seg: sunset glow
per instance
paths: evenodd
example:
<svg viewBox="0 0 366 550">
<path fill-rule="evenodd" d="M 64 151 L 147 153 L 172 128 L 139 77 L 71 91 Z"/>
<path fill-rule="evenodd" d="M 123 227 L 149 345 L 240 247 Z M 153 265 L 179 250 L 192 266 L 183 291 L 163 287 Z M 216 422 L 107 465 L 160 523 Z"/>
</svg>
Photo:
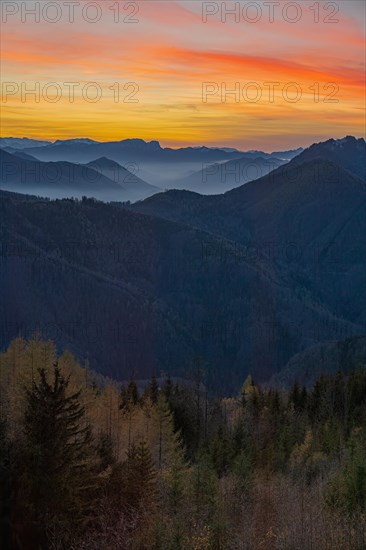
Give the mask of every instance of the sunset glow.
<svg viewBox="0 0 366 550">
<path fill-rule="evenodd" d="M 364 4 L 357 1 L 330 3 L 339 6 L 338 14 L 326 9 L 321 1 L 318 15 L 314 10 L 314 2 L 226 2 L 227 13 L 222 13 L 221 3 L 190 1 L 85 2 L 75 2 L 74 13 L 62 2 L 43 2 L 50 6 L 38 14 L 22 13 L 21 3 L 34 10 L 36 2 L 2 2 L 2 119 L 1 136 L 44 138 L 50 140 L 85 136 L 103 141 L 137 137 L 149 140 L 158 139 L 163 146 L 208 145 L 259 148 L 271 150 L 296 144 L 304 146 L 323 139 L 351 134 L 361 137 L 365 132 L 365 51 Z M 301 18 L 295 23 L 295 6 L 284 8 L 287 3 L 301 6 Z M 241 12 L 229 14 L 240 3 Z M 270 22 L 271 4 L 274 10 L 274 21 Z"/>
</svg>

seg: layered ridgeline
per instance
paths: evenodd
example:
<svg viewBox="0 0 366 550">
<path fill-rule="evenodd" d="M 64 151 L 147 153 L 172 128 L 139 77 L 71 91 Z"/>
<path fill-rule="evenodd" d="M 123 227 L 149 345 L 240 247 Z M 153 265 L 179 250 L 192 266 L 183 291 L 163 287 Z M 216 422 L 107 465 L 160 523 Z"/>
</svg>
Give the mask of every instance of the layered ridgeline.
<svg viewBox="0 0 366 550">
<path fill-rule="evenodd" d="M 361 332 L 361 325 L 335 315 L 305 289 L 295 289 L 273 265 L 261 258 L 252 259 L 245 248 L 233 242 L 189 226 L 128 211 L 120 207 L 88 200 L 77 202 L 69 200 L 47 201 L 9 197 L 2 200 L 2 243 L 1 284 L 6 290 L 1 299 L 4 324 L 2 345 L 18 334 L 29 335 L 37 331 L 76 353 L 78 357 L 89 357 L 92 366 L 117 378 L 124 378 L 132 372 L 139 378 L 149 377 L 153 370 L 184 376 L 201 360 L 207 372 L 207 382 L 212 389 L 230 388 L 250 372 L 262 381 L 281 368 L 294 353 L 317 341 Z"/>
<path fill-rule="evenodd" d="M 235 241 L 248 248 L 248 253 L 253 257 L 264 257 L 282 273 L 292 288 L 305 289 L 339 315 L 365 325 L 366 287 L 365 260 L 366 256 L 366 180 L 359 177 L 366 164 L 366 145 L 364 140 L 349 137 L 338 141 L 332 140 L 312 146 L 288 163 L 264 177 L 219 196 L 205 197 L 194 193 L 173 191 L 157 195 L 133 206 L 134 210 L 191 225 Z M 328 158 L 337 147 L 339 151 L 337 163 Z"/>
<path fill-rule="evenodd" d="M 237 159 L 220 163 L 210 164 L 205 166 L 200 170 L 182 178 L 174 181 L 174 188 L 194 191 L 206 195 L 219 194 L 235 188 L 250 181 L 258 179 L 262 176 L 269 174 L 273 170 L 286 163 L 288 161 L 275 158 L 267 158 L 260 156 L 252 158 L 245 156 Z"/>
<path fill-rule="evenodd" d="M 102 160 L 117 163 L 135 176 L 135 187 L 138 179 L 163 189 L 194 189 L 204 194 L 221 193 L 261 176 L 299 154 L 302 149 L 272 153 L 266 153 L 262 151 L 240 151 L 228 148 L 190 147 L 174 149 L 164 148 L 156 141 L 149 142 L 139 139 L 129 139 L 116 142 L 101 143 L 88 139 L 59 140 L 53 143 L 25 139 L 7 138 L 0 138 L 0 147 L 9 153 L 22 153 L 33 157 L 42 162 L 66 162 L 74 164 L 87 164 Z M 138 200 L 160 190 L 150 188 L 144 196 L 131 193 L 131 200 Z M 90 188 L 87 196 L 95 196 L 96 188 Z M 119 177 L 126 183 L 120 168 L 117 168 Z M 111 177 L 111 169 L 109 165 L 106 169 Z M 121 179 L 111 179 L 117 183 L 121 183 Z M 100 170 L 105 176 L 105 166 Z M 131 177 L 127 176 L 127 184 Z M 114 176 L 115 165 L 112 169 Z M 121 200 L 119 196 L 114 200 Z"/>
<path fill-rule="evenodd" d="M 1 283 L 6 290 L 1 299 L 4 323 L 2 345 L 18 334 L 28 335 L 37 330 L 55 340 L 58 345 L 70 349 L 80 358 L 88 357 L 92 366 L 121 380 L 134 372 L 137 378 L 148 378 L 153 370 L 183 376 L 203 364 L 207 385 L 214 391 L 231 390 L 251 372 L 257 380 L 267 380 L 286 366 L 293 356 L 320 342 L 343 340 L 348 337 L 365 334 L 366 277 L 365 272 L 366 197 L 364 180 L 350 171 L 343 154 L 337 165 L 324 154 L 327 144 L 318 144 L 316 159 L 309 161 L 307 150 L 266 176 L 220 196 L 203 196 L 195 193 L 174 191 L 158 194 L 131 207 L 86 200 L 45 201 L 3 193 L 1 237 L 2 246 Z M 347 137 L 344 145 L 362 163 L 365 141 Z"/>
<path fill-rule="evenodd" d="M 0 148 L 1 175 L 0 186 L 5 190 L 44 196 L 50 198 L 59 198 L 91 196 L 103 201 L 134 201 L 143 199 L 159 191 L 159 189 L 145 182 L 134 173 L 114 162 L 104 158 L 100 158 L 86 165 L 77 164 L 65 161 L 43 162 L 30 155 L 29 149 L 10 152 Z"/>
</svg>

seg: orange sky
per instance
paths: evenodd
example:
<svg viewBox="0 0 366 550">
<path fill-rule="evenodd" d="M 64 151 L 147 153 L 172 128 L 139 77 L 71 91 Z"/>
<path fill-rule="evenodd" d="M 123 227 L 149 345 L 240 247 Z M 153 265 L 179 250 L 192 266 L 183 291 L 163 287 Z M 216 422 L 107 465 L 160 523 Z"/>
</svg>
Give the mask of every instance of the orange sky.
<svg viewBox="0 0 366 550">
<path fill-rule="evenodd" d="M 141 0 L 137 2 L 105 0 L 75 2 L 73 22 L 67 5 L 60 0 L 58 9 L 55 2 L 40 2 L 41 10 L 36 16 L 22 10 L 22 4 L 35 9 L 36 2 L 2 2 L 2 115 L 1 136 L 55 138 L 87 137 L 102 140 L 116 140 L 133 137 L 158 140 L 164 145 L 219 145 L 270 150 L 308 144 L 323 139 L 351 134 L 359 137 L 365 135 L 365 19 L 363 2 L 348 0 L 332 3 L 340 9 L 333 14 L 328 2 L 319 2 L 319 23 L 316 13 L 310 9 L 314 2 L 302 1 L 289 8 L 289 2 L 279 1 L 271 23 L 268 2 L 218 2 Z M 239 4 L 240 11 L 229 16 L 221 8 L 222 3 L 228 11 Z M 204 18 L 205 10 L 214 13 Z"/>
</svg>

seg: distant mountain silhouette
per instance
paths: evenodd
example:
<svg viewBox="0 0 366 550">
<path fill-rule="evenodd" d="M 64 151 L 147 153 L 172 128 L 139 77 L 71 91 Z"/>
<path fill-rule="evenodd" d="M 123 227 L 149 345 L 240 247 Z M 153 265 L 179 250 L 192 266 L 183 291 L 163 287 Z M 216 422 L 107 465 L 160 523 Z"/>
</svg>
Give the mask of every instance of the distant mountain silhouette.
<svg viewBox="0 0 366 550">
<path fill-rule="evenodd" d="M 349 157 L 361 173 L 366 163 L 366 158 L 363 154 L 364 141 L 353 138 L 347 156 L 340 156 L 340 164 L 321 157 L 322 144 L 308 149 L 294 159 L 263 177 L 236 188 L 222 195 L 202 197 L 196 193 L 169 191 L 163 194 L 158 194 L 134 206 L 136 210 L 184 223 L 191 223 L 204 229 L 223 234 L 228 238 L 243 241 L 250 239 L 276 239 L 291 238 L 305 240 L 316 234 L 320 234 L 327 224 L 336 220 L 338 216 L 347 216 L 356 208 L 362 206 L 365 196 L 365 186 L 364 181 L 348 169 L 351 164 Z M 309 150 L 317 150 L 314 160 L 309 160 Z"/>
<path fill-rule="evenodd" d="M 100 158 L 88 163 L 87 166 L 100 173 L 114 182 L 120 185 L 128 192 L 129 200 L 134 201 L 140 200 L 162 191 L 162 190 L 146 182 L 135 174 L 125 168 L 119 164 L 105 157 Z M 130 169 L 134 169 L 132 165 Z"/>
<path fill-rule="evenodd" d="M 121 168 L 125 181 L 120 183 L 105 176 L 102 169 L 96 170 L 92 167 L 62 161 L 56 162 L 40 162 L 24 152 L 12 154 L 0 149 L 0 161 L 2 165 L 0 184 L 2 188 L 10 191 L 21 192 L 53 198 L 80 197 L 87 196 L 109 201 L 124 201 L 137 200 L 147 197 L 158 190 L 140 180 L 126 170 Z"/>
<path fill-rule="evenodd" d="M 3 150 L 11 154 L 15 155 L 15 156 L 24 160 L 29 160 L 34 162 L 38 162 L 38 160 L 34 157 L 25 152 L 26 148 L 25 151 L 23 148 L 22 150 L 18 149 L 14 149 L 10 147 L 5 147 L 7 148 L 3 148 Z"/>
<path fill-rule="evenodd" d="M 306 282 L 309 291 L 315 291 L 316 297 L 328 303 L 332 310 L 339 314 L 362 324 L 366 323 L 366 245 L 364 237 L 366 233 L 366 187 L 364 181 L 338 164 L 316 157 L 315 161 L 306 161 L 306 152 L 261 179 L 250 182 L 223 195 L 206 197 L 191 192 L 175 191 L 159 194 L 133 206 L 134 210 L 191 225 L 249 247 L 254 255 L 266 256 L 272 264 L 274 261 L 285 277 L 299 278 Z M 352 140 L 353 144 L 349 152 L 356 164 L 362 168 L 365 158 L 357 140 Z M 302 164 L 298 161 L 302 155 L 304 160 Z M 348 160 L 341 157 L 343 165 Z"/>
<path fill-rule="evenodd" d="M 302 148 L 297 148 L 297 149 L 286 151 L 272 152 L 270 156 L 273 157 L 283 160 L 290 160 L 294 158 L 304 151 L 304 149 Z"/>
<path fill-rule="evenodd" d="M 258 179 L 284 164 L 285 161 L 270 157 L 266 158 L 260 157 L 256 157 L 250 158 L 246 157 L 242 157 L 237 159 L 225 162 L 206 165 L 203 169 L 188 176 L 174 181 L 173 184 L 174 188 L 195 191 L 202 194 L 220 194 L 253 180 Z"/>
<path fill-rule="evenodd" d="M 363 138 L 357 139 L 352 136 L 348 136 L 342 139 L 331 139 L 324 142 L 316 143 L 305 150 L 298 156 L 294 162 L 299 163 L 308 162 L 320 158 L 333 162 L 348 170 L 362 179 L 366 181 L 366 143 Z"/>
<path fill-rule="evenodd" d="M 115 159 L 129 153 L 131 162 L 142 155 L 148 156 L 154 154 L 157 160 L 165 159 L 170 161 L 187 160 L 195 161 L 208 160 L 215 161 L 241 157 L 254 158 L 260 156 L 265 158 L 274 157 L 284 160 L 289 160 L 302 152 L 303 148 L 273 153 L 267 153 L 258 150 L 248 151 L 241 151 L 235 148 L 225 147 L 208 147 L 204 146 L 186 147 L 174 149 L 170 148 L 162 148 L 158 141 L 147 142 L 141 139 L 127 139 L 119 141 L 105 142 L 99 142 L 85 138 L 58 140 L 54 142 L 38 142 L 34 140 L 29 140 L 30 145 L 33 141 L 36 146 L 43 144 L 42 151 L 36 151 L 40 156 L 40 160 L 60 160 L 75 161 L 78 156 L 93 157 L 97 155 Z M 15 138 L 8 138 L 0 147 L 13 146 L 19 141 Z"/>
<path fill-rule="evenodd" d="M 56 147 L 64 145 L 74 145 L 72 146 L 79 145 L 84 145 L 86 146 L 94 144 L 98 144 L 100 142 L 87 138 L 76 138 L 72 139 L 62 140 L 57 140 L 49 146 Z"/>
<path fill-rule="evenodd" d="M 26 138 L 15 138 L 9 137 L 11 138 L 0 138 L 0 148 L 11 147 L 14 149 L 23 150 L 23 149 L 41 147 L 52 144 L 52 142 L 43 140 L 37 140 Z"/>
<path fill-rule="evenodd" d="M 31 149 L 28 153 L 43 161 L 65 161 L 85 164 L 103 157 L 113 160 L 127 168 L 132 163 L 138 171 L 139 177 L 160 188 L 173 189 L 177 179 L 184 178 L 212 163 L 223 162 L 239 158 L 255 159 L 259 156 L 270 159 L 274 155 L 262 152 L 243 152 L 232 148 L 206 147 L 187 147 L 175 149 L 161 147 L 158 141 L 147 142 L 141 139 L 130 139 L 114 142 L 95 142 L 83 139 L 61 140 L 43 147 Z M 282 152 L 282 159 L 287 160 L 294 155 L 298 154 L 301 150 Z"/>
<path fill-rule="evenodd" d="M 328 343 L 366 334 L 366 182 L 361 177 L 365 161 L 363 140 L 348 138 L 314 145 L 267 175 L 220 195 L 205 196 L 191 191 L 174 190 L 156 194 L 134 205 L 106 204 L 92 200 L 45 201 L 2 192 L 1 211 L 2 261 L 0 265 L 0 279 L 7 292 L 2 295 L 0 306 L 6 320 L 3 343 L 39 324 L 44 333 L 82 358 L 88 353 L 92 367 L 123 380 L 134 371 L 137 377 L 146 378 L 155 370 L 183 376 L 199 356 L 205 362 L 209 386 L 217 391 L 231 391 L 250 373 L 258 380 L 267 380 L 280 372 L 278 380 L 287 379 L 289 368 L 311 379 L 305 372 L 319 356 L 317 344 L 324 345 L 322 353 L 335 353 Z M 1 151 L 10 189 L 35 194 L 32 172 L 47 167 L 70 167 L 68 162 L 45 163 L 28 161 Z M 92 166 L 70 165 L 100 175 L 99 186 L 117 184 L 99 173 Z M 9 156 L 16 169 L 27 173 L 29 186 L 8 170 Z M 114 166 L 107 158 L 100 161 L 105 172 Z M 139 143 L 127 145 L 134 150 L 151 146 Z M 335 163 L 333 149 L 340 150 Z"/>
</svg>

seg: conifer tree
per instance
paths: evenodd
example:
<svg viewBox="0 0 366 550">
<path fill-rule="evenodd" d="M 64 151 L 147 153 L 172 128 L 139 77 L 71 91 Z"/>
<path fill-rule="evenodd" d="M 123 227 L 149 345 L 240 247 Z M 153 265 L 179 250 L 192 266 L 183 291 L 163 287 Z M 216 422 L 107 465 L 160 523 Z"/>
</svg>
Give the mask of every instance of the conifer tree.
<svg viewBox="0 0 366 550">
<path fill-rule="evenodd" d="M 153 462 L 152 456 L 145 439 L 141 439 L 137 445 L 133 444 L 127 454 L 126 469 L 126 499 L 129 505 L 136 509 L 151 505 L 155 497 L 156 491 L 156 473 Z"/>
<path fill-rule="evenodd" d="M 295 381 L 291 389 L 289 397 L 289 404 L 292 403 L 295 411 L 297 412 L 300 408 L 301 398 L 301 393 L 299 385 L 297 381 Z"/>
<path fill-rule="evenodd" d="M 306 387 L 304 386 L 303 385 L 301 393 L 300 398 L 299 406 L 302 411 L 305 410 L 307 403 L 308 396 Z"/>
<path fill-rule="evenodd" d="M 167 402 L 170 404 L 171 396 L 172 398 L 173 388 L 173 384 L 171 379 L 169 375 L 164 382 L 162 389 L 162 392 Z"/>
<path fill-rule="evenodd" d="M 127 388 L 127 400 L 128 406 L 134 406 L 138 404 L 139 398 L 138 391 L 135 379 L 132 377 L 129 382 Z"/>
<path fill-rule="evenodd" d="M 96 489 L 96 484 L 94 479 L 95 459 L 90 429 L 85 420 L 85 412 L 79 403 L 80 391 L 69 395 L 68 391 L 69 379 L 65 379 L 61 374 L 57 364 L 55 363 L 52 382 L 48 382 L 45 369 L 39 369 L 39 383 L 33 382 L 31 389 L 26 391 L 26 409 L 24 419 L 25 453 L 25 476 L 27 480 L 30 515 L 43 530 L 42 539 L 46 538 L 49 529 L 60 530 L 73 524 L 76 530 L 77 525 L 86 520 L 91 512 Z"/>
<path fill-rule="evenodd" d="M 100 467 L 101 471 L 105 470 L 109 467 L 114 465 L 116 461 L 114 454 L 114 447 L 112 438 L 110 434 L 102 433 L 99 437 L 98 443 L 96 448 L 99 456 L 100 462 Z"/>
<path fill-rule="evenodd" d="M 153 404 L 156 404 L 158 400 L 159 388 L 156 378 L 155 374 L 154 373 L 149 384 L 148 391 L 148 395 L 150 398 Z"/>
<path fill-rule="evenodd" d="M 124 384 L 121 386 L 120 393 L 120 402 L 119 406 L 120 410 L 124 410 L 127 408 L 128 404 L 128 400 L 127 389 L 125 385 Z"/>
</svg>

